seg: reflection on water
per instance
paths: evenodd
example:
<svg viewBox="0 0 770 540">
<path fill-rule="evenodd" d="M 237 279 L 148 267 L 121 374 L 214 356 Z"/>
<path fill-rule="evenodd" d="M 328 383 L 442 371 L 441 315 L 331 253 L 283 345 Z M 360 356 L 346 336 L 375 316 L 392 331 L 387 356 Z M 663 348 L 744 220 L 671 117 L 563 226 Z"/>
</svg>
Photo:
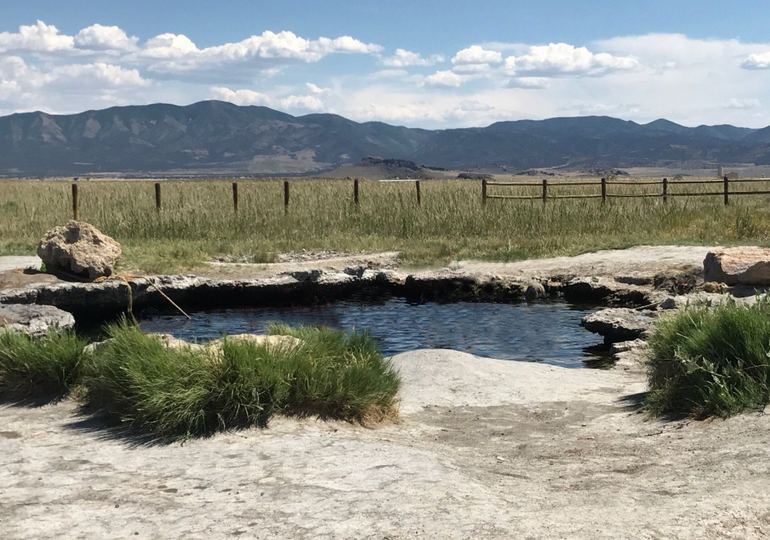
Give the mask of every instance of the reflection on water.
<svg viewBox="0 0 770 540">
<path fill-rule="evenodd" d="M 350 330 L 366 330 L 379 341 L 384 354 L 389 355 L 422 348 L 447 348 L 495 358 L 541 362 L 569 367 L 583 367 L 601 361 L 604 357 L 599 338 L 580 327 L 580 319 L 592 310 L 555 302 L 509 304 L 460 302 L 443 304 L 433 303 L 413 304 L 401 298 L 388 298 L 378 302 L 353 300 L 314 306 L 269 307 L 210 311 L 194 313 L 192 321 L 176 315 L 159 315 L 142 320 L 141 326 L 144 331 L 169 333 L 183 339 L 202 341 L 217 338 L 223 334 L 263 333 L 270 322 L 281 322 L 293 325 L 315 325 Z"/>
</svg>

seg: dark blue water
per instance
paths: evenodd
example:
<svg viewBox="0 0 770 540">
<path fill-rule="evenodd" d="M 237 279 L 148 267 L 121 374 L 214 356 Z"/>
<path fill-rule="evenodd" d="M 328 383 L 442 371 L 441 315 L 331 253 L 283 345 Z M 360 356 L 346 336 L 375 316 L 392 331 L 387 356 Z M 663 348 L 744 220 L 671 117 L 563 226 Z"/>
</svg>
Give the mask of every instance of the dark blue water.
<svg viewBox="0 0 770 540">
<path fill-rule="evenodd" d="M 504 359 L 540 362 L 570 367 L 583 367 L 603 364 L 607 356 L 600 346 L 602 339 L 580 327 L 580 319 L 592 310 L 555 302 L 510 304 L 458 302 L 442 304 L 433 303 L 413 304 L 401 298 L 389 298 L 379 302 L 363 301 L 343 301 L 317 306 L 272 307 L 196 312 L 191 320 L 175 315 L 160 315 L 144 319 L 140 324 L 144 331 L 168 333 L 185 340 L 204 341 L 220 337 L 224 334 L 264 333 L 270 322 L 281 322 L 293 325 L 314 325 L 349 330 L 366 330 L 380 342 L 382 352 L 387 355 L 423 348 L 445 348 L 468 352 L 476 355 Z"/>
</svg>

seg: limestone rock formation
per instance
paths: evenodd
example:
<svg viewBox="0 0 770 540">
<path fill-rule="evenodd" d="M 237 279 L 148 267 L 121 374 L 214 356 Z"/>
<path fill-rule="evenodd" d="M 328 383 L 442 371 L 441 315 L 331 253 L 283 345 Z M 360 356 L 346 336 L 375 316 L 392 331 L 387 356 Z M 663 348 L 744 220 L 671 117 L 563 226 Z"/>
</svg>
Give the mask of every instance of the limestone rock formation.
<svg viewBox="0 0 770 540">
<path fill-rule="evenodd" d="M 117 242 L 88 223 L 75 221 L 71 221 L 63 226 L 58 226 L 48 231 L 39 244 L 37 252 L 50 272 L 62 271 L 80 276 L 93 280 L 99 277 L 111 275 L 114 271 L 114 267 L 121 255 L 121 247 Z"/>
<path fill-rule="evenodd" d="M 757 247 L 736 247 L 722 249 L 718 251 L 709 252 L 704 261 L 704 275 L 705 281 L 718 282 L 734 285 L 770 286 L 770 249 Z"/>
<path fill-rule="evenodd" d="M 12 330 L 22 332 L 34 337 L 44 336 L 49 330 L 57 328 L 64 330 L 72 329 L 76 323 L 72 314 L 52 306 L 29 304 L 0 304 L 0 330 Z"/>
<path fill-rule="evenodd" d="M 603 336 L 606 343 L 612 343 L 633 340 L 643 336 L 651 328 L 658 314 L 654 311 L 643 311 L 626 308 L 607 308 L 585 316 L 580 323 L 588 330 Z"/>
</svg>

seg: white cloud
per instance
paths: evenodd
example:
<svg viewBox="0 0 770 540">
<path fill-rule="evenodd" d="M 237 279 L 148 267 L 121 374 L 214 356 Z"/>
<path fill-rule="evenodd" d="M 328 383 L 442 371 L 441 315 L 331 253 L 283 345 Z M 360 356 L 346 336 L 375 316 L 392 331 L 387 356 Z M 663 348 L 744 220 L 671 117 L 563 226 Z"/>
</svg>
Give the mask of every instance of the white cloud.
<svg viewBox="0 0 770 540">
<path fill-rule="evenodd" d="M 289 110 L 312 111 L 322 111 L 324 107 L 323 101 L 316 96 L 312 95 L 290 95 L 279 99 L 277 102 L 280 108 Z"/>
<path fill-rule="evenodd" d="M 486 49 L 478 45 L 473 45 L 469 47 L 458 51 L 452 59 L 452 63 L 456 65 L 471 64 L 496 64 L 502 62 L 502 55 L 499 51 Z"/>
<path fill-rule="evenodd" d="M 77 48 L 97 51 L 101 50 L 110 51 L 129 51 L 135 49 L 139 39 L 135 37 L 130 37 L 120 28 L 116 26 L 106 26 L 99 24 L 94 24 L 79 31 L 74 37 L 74 43 Z"/>
<path fill-rule="evenodd" d="M 430 86 L 451 87 L 458 87 L 465 81 L 464 77 L 450 70 L 440 70 L 425 78 L 425 83 Z"/>
<path fill-rule="evenodd" d="M 507 85 L 509 88 L 532 89 L 544 89 L 550 86 L 548 78 L 540 77 L 515 77 L 510 80 Z"/>
<path fill-rule="evenodd" d="M 740 110 L 755 109 L 760 107 L 761 103 L 759 99 L 753 98 L 747 98 L 743 99 L 737 98 L 732 98 L 725 104 L 725 108 L 730 109 Z"/>
<path fill-rule="evenodd" d="M 169 59 L 179 58 L 194 54 L 201 52 L 193 41 L 183 34 L 164 33 L 156 36 L 148 40 L 144 46 L 141 55 L 148 58 Z"/>
<path fill-rule="evenodd" d="M 638 60 L 630 56 L 617 56 L 607 53 L 594 53 L 585 47 L 577 47 L 564 43 L 552 43 L 542 46 L 531 46 L 527 54 L 507 57 L 505 61 L 505 68 L 514 73 L 547 76 L 578 75 L 602 75 L 610 72 L 628 70 L 636 68 L 639 64 Z"/>
<path fill-rule="evenodd" d="M 742 67 L 746 69 L 770 69 L 770 51 L 766 51 L 768 52 L 757 53 L 749 55 L 742 63 Z"/>
<path fill-rule="evenodd" d="M 387 66 L 392 67 L 429 66 L 444 61 L 444 57 L 441 55 L 432 55 L 425 57 L 416 52 L 400 48 L 397 48 L 394 54 L 391 56 L 383 58 L 382 63 Z"/>
<path fill-rule="evenodd" d="M 480 74 L 488 72 L 493 69 L 491 65 L 487 63 L 476 63 L 472 64 L 461 64 L 453 66 L 452 72 L 459 74 Z"/>
<path fill-rule="evenodd" d="M 100 87 L 124 87 L 128 86 L 139 87 L 147 86 L 149 82 L 142 77 L 138 70 L 125 68 L 120 66 L 101 62 L 87 64 L 75 64 L 60 66 L 53 69 L 47 76 L 48 83 L 59 83 L 65 81 L 75 84 L 87 91 L 88 84 L 95 84 Z"/>
<path fill-rule="evenodd" d="M 328 94 L 331 89 L 322 87 L 313 83 L 306 83 L 306 87 L 309 93 L 315 95 L 321 95 Z"/>
<path fill-rule="evenodd" d="M 247 89 L 232 90 L 226 87 L 212 87 L 211 94 L 214 99 L 225 101 L 239 105 L 258 105 L 267 106 L 271 101 L 267 95 L 259 92 Z"/>
<path fill-rule="evenodd" d="M 321 111 L 324 107 L 323 101 L 316 95 L 290 95 L 282 97 L 273 97 L 260 92 L 248 89 L 241 89 L 235 90 L 225 87 L 213 87 L 210 94 L 213 98 L 233 103 L 237 105 L 256 105 L 272 107 L 284 110 L 305 112 L 312 111 Z"/>
<path fill-rule="evenodd" d="M 221 67 L 221 63 L 244 63 L 262 60 L 263 65 L 270 65 L 278 61 L 316 62 L 328 55 L 337 53 L 352 54 L 376 54 L 382 49 L 379 45 L 365 43 L 350 36 L 331 38 L 322 37 L 315 40 L 306 39 L 289 31 L 276 32 L 266 31 L 259 35 L 254 35 L 238 42 L 232 42 L 201 49 L 186 35 L 168 33 L 159 35 L 147 41 L 140 55 L 147 58 L 161 60 L 150 67 L 153 71 L 170 73 L 196 70 L 208 67 Z"/>
<path fill-rule="evenodd" d="M 51 52 L 67 50 L 74 48 L 74 37 L 60 34 L 58 30 L 55 26 L 46 24 L 39 20 L 33 25 L 24 25 L 20 26 L 18 32 L 0 32 L 0 52 L 7 51 L 22 51 Z"/>
</svg>

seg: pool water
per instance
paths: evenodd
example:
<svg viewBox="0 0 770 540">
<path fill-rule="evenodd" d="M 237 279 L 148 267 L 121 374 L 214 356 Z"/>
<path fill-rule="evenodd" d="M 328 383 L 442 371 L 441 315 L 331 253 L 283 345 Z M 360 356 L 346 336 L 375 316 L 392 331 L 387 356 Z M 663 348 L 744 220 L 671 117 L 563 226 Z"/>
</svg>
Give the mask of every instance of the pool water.
<svg viewBox="0 0 770 540">
<path fill-rule="evenodd" d="M 224 334 L 263 333 L 271 322 L 328 327 L 347 330 L 365 330 L 379 341 L 383 354 L 388 355 L 424 348 L 447 348 L 493 358 L 539 362 L 569 367 L 599 367 L 606 365 L 607 357 L 600 337 L 590 333 L 580 326 L 580 319 L 593 309 L 557 302 L 507 304 L 475 302 L 439 303 L 411 303 L 402 298 L 390 297 L 379 301 L 351 300 L 311 306 L 266 307 L 195 312 L 191 321 L 180 315 L 157 315 L 146 318 L 140 323 L 143 331 L 168 333 L 182 339 L 200 342 L 220 337 Z"/>
</svg>

